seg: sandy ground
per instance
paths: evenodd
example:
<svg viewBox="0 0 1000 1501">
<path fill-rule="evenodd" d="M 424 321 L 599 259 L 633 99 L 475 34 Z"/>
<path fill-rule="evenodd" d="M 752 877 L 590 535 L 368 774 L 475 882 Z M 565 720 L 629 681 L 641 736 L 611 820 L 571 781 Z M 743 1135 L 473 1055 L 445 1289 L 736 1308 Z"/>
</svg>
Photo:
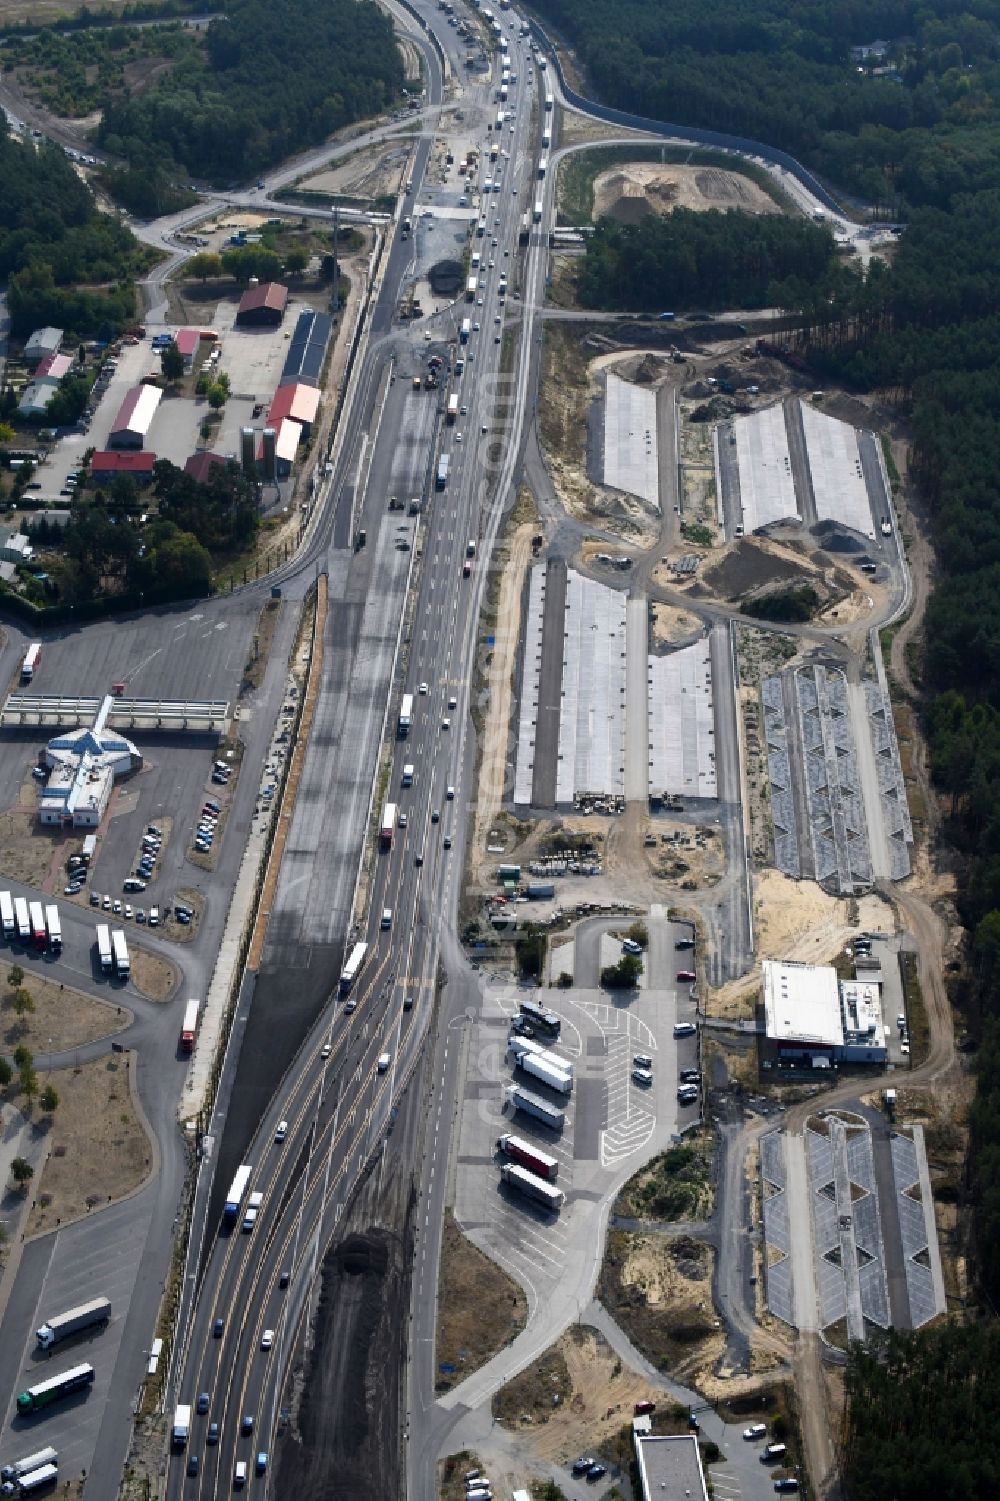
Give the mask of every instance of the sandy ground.
<svg viewBox="0 0 1000 1501">
<path fill-rule="evenodd" d="M 759 985 L 760 959 L 780 959 L 819 964 L 829 963 L 859 929 L 896 932 L 896 921 L 892 907 L 878 896 L 868 895 L 856 900 L 857 922 L 850 921 L 851 900 L 829 895 L 812 881 L 795 881 L 774 869 L 754 874 L 754 916 L 758 961 L 753 970 L 716 992 L 707 993 L 705 1004 L 708 1015 L 724 1017 L 751 1016 Z"/>
<path fill-rule="evenodd" d="M 438 1390 L 444 1390 L 469 1376 L 522 1331 L 527 1320 L 527 1302 L 524 1292 L 506 1273 L 472 1244 L 457 1226 L 450 1211 L 446 1211 L 442 1242 L 435 1355 Z M 454 1372 L 441 1371 L 444 1365 L 455 1366 Z"/>
<path fill-rule="evenodd" d="M 173 993 L 179 981 L 178 971 L 167 959 L 130 944 L 129 951 L 132 984 L 147 999 L 160 1002 L 168 1000 Z"/>
<path fill-rule="evenodd" d="M 661 603 L 655 603 L 651 606 L 652 616 L 652 634 L 654 644 L 664 644 L 675 643 L 699 631 L 701 623 L 698 618 L 677 607 Z"/>
<path fill-rule="evenodd" d="M 512 1423 L 535 1458 L 568 1463 L 618 1431 L 631 1417 L 635 1403 L 649 1395 L 644 1377 L 622 1364 L 600 1334 L 590 1326 L 576 1326 L 563 1335 L 542 1358 L 504 1389 L 503 1397 L 511 1399 L 510 1406 L 532 1421 Z M 559 1392 L 560 1404 L 553 1406 L 552 1395 Z"/>
<path fill-rule="evenodd" d="M 672 165 L 638 162 L 618 165 L 597 176 L 594 183 L 594 219 L 607 214 L 624 222 L 635 222 L 652 214 L 666 214 L 678 206 L 698 211 L 735 208 L 755 214 L 780 212 L 777 204 L 752 180 L 740 174 L 712 167 Z"/>
<path fill-rule="evenodd" d="M 305 191 L 315 191 L 357 198 L 371 199 L 396 194 L 402 186 L 403 175 L 409 163 L 413 147 L 411 140 L 405 137 L 397 141 L 383 142 L 374 148 L 361 150 L 344 162 L 301 180 L 296 186 Z"/>
<path fill-rule="evenodd" d="M 488 706 L 480 738 L 483 750 L 478 783 L 478 797 L 470 860 L 472 880 L 478 882 L 489 829 L 493 826 L 502 805 L 508 760 L 508 734 L 510 725 L 513 682 L 520 628 L 521 602 L 525 575 L 532 558 L 531 539 L 538 529 L 537 519 L 533 518 L 520 524 L 504 541 L 507 554 L 501 578 L 494 633 L 494 643 L 487 676 Z"/>
<path fill-rule="evenodd" d="M 11 1050 L 22 1043 L 36 1053 L 50 1053 L 71 1049 L 113 1034 L 128 1026 L 133 1019 L 132 1014 L 125 1006 L 98 1000 L 73 989 L 36 976 L 27 973 L 23 983 L 34 1001 L 34 1011 L 20 1018 L 13 1007 L 9 989 L 3 996 L 0 1026 L 4 1046 Z"/>
<path fill-rule="evenodd" d="M 42 887 L 51 864 L 54 844 L 58 843 L 58 838 L 40 828 L 36 820 L 37 796 L 34 781 L 20 785 L 16 804 L 0 813 L 0 874 L 37 888 Z"/>
<path fill-rule="evenodd" d="M 132 1101 L 129 1083 L 130 1055 L 110 1055 L 41 1079 L 42 1086 L 51 1081 L 60 1096 L 49 1133 L 49 1154 L 40 1175 L 30 1185 L 33 1201 L 25 1237 L 32 1236 L 89 1213 L 90 1209 L 127 1195 L 142 1182 L 152 1166 L 152 1149 Z M 37 1103 L 33 1113 L 41 1115 Z"/>
</svg>

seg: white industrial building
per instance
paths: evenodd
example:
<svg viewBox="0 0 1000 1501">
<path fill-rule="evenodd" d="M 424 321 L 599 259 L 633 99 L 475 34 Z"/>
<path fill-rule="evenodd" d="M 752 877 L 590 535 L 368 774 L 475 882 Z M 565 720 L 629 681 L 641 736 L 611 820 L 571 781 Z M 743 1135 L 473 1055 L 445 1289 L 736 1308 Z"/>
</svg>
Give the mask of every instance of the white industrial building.
<svg viewBox="0 0 1000 1501">
<path fill-rule="evenodd" d="M 77 828 L 94 828 L 99 825 L 108 805 L 115 782 L 141 767 L 143 758 L 132 742 L 106 725 L 114 702 L 112 696 L 106 696 L 102 701 L 93 725 L 58 735 L 48 743 L 43 758 L 51 774 L 39 795 L 39 821 L 46 825 L 67 825 Z"/>
<path fill-rule="evenodd" d="M 34 330 L 25 344 L 24 355 L 26 362 L 39 361 L 49 355 L 58 353 L 63 339 L 63 330 L 51 326 L 47 326 Z"/>
<path fill-rule="evenodd" d="M 822 1069 L 842 1063 L 883 1065 L 887 1058 L 886 1036 L 881 1004 L 881 985 L 867 976 L 849 981 L 840 981 L 833 966 L 818 966 L 785 961 L 767 960 L 762 965 L 765 1035 L 764 1054 L 768 1061 Z"/>
<path fill-rule="evenodd" d="M 643 1501 L 707 1501 L 708 1494 L 696 1434 L 654 1435 L 640 1431 L 645 1425 L 637 1420 L 633 1425 L 633 1435 Z"/>
</svg>

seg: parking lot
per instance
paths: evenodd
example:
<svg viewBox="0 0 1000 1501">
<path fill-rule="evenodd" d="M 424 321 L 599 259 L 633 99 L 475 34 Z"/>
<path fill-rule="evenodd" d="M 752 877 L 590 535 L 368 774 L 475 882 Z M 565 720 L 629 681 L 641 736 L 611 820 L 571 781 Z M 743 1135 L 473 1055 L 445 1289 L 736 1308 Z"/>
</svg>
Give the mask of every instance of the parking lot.
<svg viewBox="0 0 1000 1501">
<path fill-rule="evenodd" d="M 614 993 L 588 985 L 539 990 L 521 987 L 512 979 L 498 979 L 488 985 L 482 1009 L 471 1030 L 455 1172 L 455 1215 L 462 1227 L 539 1298 L 570 1285 L 589 1298 L 601 1242 L 597 1230 L 603 1205 L 647 1157 L 669 1145 L 676 1133 L 700 1119 L 700 1099 L 681 1107 L 677 1095 L 679 1069 L 698 1067 L 698 1034 L 674 1038 L 674 1022 L 695 1019 L 689 986 L 676 984 L 674 942 L 688 937 L 690 931 L 655 917 L 650 923 L 649 982 L 636 991 Z M 516 1068 L 507 1051 L 508 1030 L 523 1000 L 538 999 L 562 1020 L 559 1040 L 537 1039 L 573 1064 L 572 1095 L 564 1097 Z M 559 1160 L 557 1185 L 567 1197 L 556 1215 L 500 1184 L 497 1139 L 509 1132 L 533 1142 Z M 581 923 L 576 935 L 579 960 L 560 947 L 557 966 L 577 965 L 587 979 L 601 962 L 621 954 L 621 943 L 607 931 L 627 925 L 602 918 Z M 514 1082 L 566 1113 L 562 1131 L 552 1131 L 521 1111 L 505 1110 L 505 1092 Z M 633 1077 L 636 1053 L 652 1060 L 651 1081 L 643 1083 Z"/>
</svg>

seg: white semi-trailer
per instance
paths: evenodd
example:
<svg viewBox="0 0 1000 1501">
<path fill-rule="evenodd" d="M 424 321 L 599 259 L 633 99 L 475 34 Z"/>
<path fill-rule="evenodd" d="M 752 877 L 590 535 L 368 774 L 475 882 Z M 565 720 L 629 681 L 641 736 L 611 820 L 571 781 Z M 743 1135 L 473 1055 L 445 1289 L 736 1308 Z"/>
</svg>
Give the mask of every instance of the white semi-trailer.
<svg viewBox="0 0 1000 1501">
<path fill-rule="evenodd" d="M 70 1337 L 94 1326 L 107 1323 L 111 1317 L 111 1303 L 107 1297 L 98 1297 L 63 1313 L 49 1318 L 36 1331 L 36 1339 L 39 1347 L 45 1350 Z"/>
</svg>

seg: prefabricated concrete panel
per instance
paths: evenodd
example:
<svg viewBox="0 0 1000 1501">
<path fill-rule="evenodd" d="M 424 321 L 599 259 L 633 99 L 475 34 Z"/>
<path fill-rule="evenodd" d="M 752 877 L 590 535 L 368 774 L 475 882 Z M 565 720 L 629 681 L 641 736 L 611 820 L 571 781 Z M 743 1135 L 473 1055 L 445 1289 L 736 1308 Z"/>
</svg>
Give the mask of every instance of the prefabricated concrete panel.
<svg viewBox="0 0 1000 1501">
<path fill-rule="evenodd" d="M 649 729 L 649 784 L 652 791 L 702 798 L 714 798 L 718 795 L 716 772 L 714 731 L 715 727 L 710 646 L 707 636 L 692 645 L 662 656 L 650 656 L 648 665 Z"/>
<path fill-rule="evenodd" d="M 874 540 L 875 530 L 872 509 L 864 476 L 857 431 L 848 424 L 821 412 L 805 402 L 799 402 L 808 463 L 819 522 L 831 520 Z"/>
<path fill-rule="evenodd" d="M 732 429 L 735 437 L 743 531 L 749 534 L 777 522 L 799 520 L 783 407 L 778 405 L 750 415 L 734 418 Z"/>
<path fill-rule="evenodd" d="M 604 420 L 604 484 L 638 497 L 659 510 L 656 391 L 633 384 L 612 373 L 606 376 Z"/>
<path fill-rule="evenodd" d="M 578 792 L 624 797 L 626 641 L 626 596 L 569 570 L 567 574 L 563 671 L 556 792 L 557 804 L 571 804 Z"/>
</svg>

